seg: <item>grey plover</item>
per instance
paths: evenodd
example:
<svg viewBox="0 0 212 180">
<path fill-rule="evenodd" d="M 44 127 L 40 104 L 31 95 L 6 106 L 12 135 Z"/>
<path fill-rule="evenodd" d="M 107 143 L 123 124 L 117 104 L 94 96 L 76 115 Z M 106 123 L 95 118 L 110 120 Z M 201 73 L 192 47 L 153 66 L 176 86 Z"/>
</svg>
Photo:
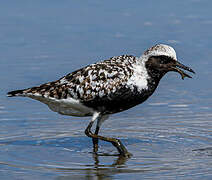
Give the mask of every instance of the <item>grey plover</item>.
<svg viewBox="0 0 212 180">
<path fill-rule="evenodd" d="M 122 156 L 130 156 L 130 154 L 119 139 L 108 137 L 98 135 L 101 124 L 109 117 L 109 115 L 123 111 L 133 107 L 143 102 L 152 95 L 158 85 L 160 80 L 167 72 L 172 71 L 178 72 L 182 78 L 186 77 L 191 78 L 191 76 L 185 73 L 182 69 L 195 73 L 192 69 L 184 65 L 177 61 L 176 52 L 172 47 L 162 44 L 158 44 L 146 50 L 141 57 L 137 57 L 130 55 L 126 55 L 116 56 L 109 59 L 92 64 L 68 74 L 60 79 L 55 81 L 46 83 L 35 87 L 8 92 L 8 96 L 25 96 L 39 101 L 47 105 L 51 110 L 64 115 L 77 116 L 93 116 L 84 133 L 93 140 L 93 150 L 96 154 L 98 150 L 98 141 L 99 139 L 104 141 L 111 142 Z M 90 131 L 95 120 L 97 120 L 96 128 L 94 132 Z"/>
</svg>

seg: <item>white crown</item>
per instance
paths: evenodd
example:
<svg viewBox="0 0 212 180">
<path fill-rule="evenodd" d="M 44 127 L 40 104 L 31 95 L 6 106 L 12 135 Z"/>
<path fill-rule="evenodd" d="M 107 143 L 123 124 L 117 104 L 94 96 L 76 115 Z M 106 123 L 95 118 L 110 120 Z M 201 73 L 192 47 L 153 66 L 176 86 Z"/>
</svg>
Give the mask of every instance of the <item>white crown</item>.
<svg viewBox="0 0 212 180">
<path fill-rule="evenodd" d="M 147 60 L 149 57 L 154 56 L 160 56 L 162 55 L 170 57 L 175 60 L 177 61 L 176 53 L 174 49 L 170 46 L 163 44 L 158 44 L 146 50 L 141 57 L 142 58 Z"/>
</svg>

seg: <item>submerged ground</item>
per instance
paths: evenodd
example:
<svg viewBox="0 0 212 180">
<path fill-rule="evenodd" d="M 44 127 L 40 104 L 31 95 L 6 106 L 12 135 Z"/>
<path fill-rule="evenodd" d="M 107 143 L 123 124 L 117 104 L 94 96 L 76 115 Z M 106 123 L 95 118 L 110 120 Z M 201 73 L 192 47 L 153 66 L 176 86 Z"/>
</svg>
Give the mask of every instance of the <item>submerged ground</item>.
<svg viewBox="0 0 212 180">
<path fill-rule="evenodd" d="M 56 179 L 60 180 L 77 179 L 197 179 L 212 179 L 212 173 L 212 88 L 211 79 L 212 75 L 211 50 L 212 45 L 211 36 L 212 24 L 211 1 L 207 0 L 200 1 L 196 0 L 172 1 L 166 0 L 142 2 L 138 0 L 128 1 L 106 1 L 102 2 L 95 0 L 91 2 L 69 1 L 43 1 L 23 0 L 19 1 L 6 1 L 0 5 L 0 80 L 1 84 L 0 101 L 0 173 L 1 179 Z M 100 156 L 92 156 L 92 141 L 84 135 L 84 130 L 89 122 L 89 118 L 82 118 L 62 116 L 50 111 L 45 105 L 26 98 L 6 98 L 7 91 L 29 87 L 55 80 L 76 69 L 88 64 L 117 55 L 130 54 L 140 56 L 143 51 L 156 43 L 163 43 L 171 45 L 176 49 L 178 58 L 182 63 L 191 67 L 197 72 L 194 78 L 182 81 L 177 73 L 169 73 L 161 82 L 156 92 L 148 101 L 128 111 L 111 116 L 104 124 L 100 133 L 109 136 L 120 138 L 134 156 L 130 160 L 122 159 L 117 156 L 101 156 L 102 153 L 116 154 L 116 149 L 110 144 L 101 142 Z"/>
</svg>

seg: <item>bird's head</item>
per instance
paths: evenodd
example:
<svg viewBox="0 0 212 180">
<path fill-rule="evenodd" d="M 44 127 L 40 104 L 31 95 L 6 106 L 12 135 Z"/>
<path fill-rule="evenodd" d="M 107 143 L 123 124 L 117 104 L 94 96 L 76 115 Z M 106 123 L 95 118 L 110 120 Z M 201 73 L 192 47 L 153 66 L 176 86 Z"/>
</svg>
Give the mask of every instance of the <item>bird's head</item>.
<svg viewBox="0 0 212 180">
<path fill-rule="evenodd" d="M 158 44 L 146 50 L 142 56 L 143 59 L 145 59 L 145 63 L 146 67 L 150 72 L 153 76 L 162 76 L 168 72 L 170 71 L 174 71 L 179 73 L 183 79 L 186 77 L 191 78 L 191 76 L 185 73 L 182 69 L 186 70 L 190 72 L 195 73 L 191 68 L 184 65 L 180 63 L 177 59 L 175 50 L 171 47 L 167 45 L 162 44 Z"/>
</svg>

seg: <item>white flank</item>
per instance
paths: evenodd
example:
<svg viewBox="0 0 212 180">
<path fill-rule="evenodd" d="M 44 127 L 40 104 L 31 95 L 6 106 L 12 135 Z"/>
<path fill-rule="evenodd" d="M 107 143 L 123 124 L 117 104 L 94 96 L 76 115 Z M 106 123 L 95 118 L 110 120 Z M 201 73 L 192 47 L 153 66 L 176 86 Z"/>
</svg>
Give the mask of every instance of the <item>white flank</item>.
<svg viewBox="0 0 212 180">
<path fill-rule="evenodd" d="M 77 100 L 72 98 L 62 99 L 58 99 L 50 97 L 45 97 L 45 98 L 38 94 L 34 95 L 30 94 L 31 95 L 27 95 L 30 97 L 46 104 L 52 111 L 57 112 L 60 114 L 74 116 L 88 116 L 92 115 L 94 111 L 93 110 L 92 108 L 89 108 L 85 106 Z"/>
</svg>

